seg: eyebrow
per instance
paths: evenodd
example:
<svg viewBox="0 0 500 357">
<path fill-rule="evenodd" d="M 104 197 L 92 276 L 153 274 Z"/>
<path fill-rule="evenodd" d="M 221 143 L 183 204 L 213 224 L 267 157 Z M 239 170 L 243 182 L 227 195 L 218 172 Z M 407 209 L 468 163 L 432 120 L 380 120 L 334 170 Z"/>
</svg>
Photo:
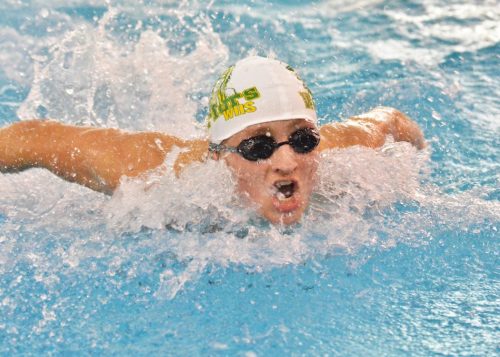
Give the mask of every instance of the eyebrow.
<svg viewBox="0 0 500 357">
<path fill-rule="evenodd" d="M 308 127 L 315 127 L 312 125 L 308 125 L 308 122 L 303 122 L 303 121 L 299 119 L 293 120 L 293 119 L 282 129 L 284 129 L 291 132 L 289 134 L 295 130 L 296 130 Z M 253 132 L 249 134 L 248 133 L 248 138 L 254 137 L 257 136 L 264 135 L 269 132 L 270 133 L 274 136 L 273 130 L 269 127 L 265 126 L 267 127 L 262 127 L 257 129 Z"/>
<path fill-rule="evenodd" d="M 270 128 L 266 127 L 262 128 L 260 128 L 255 130 L 254 132 L 250 134 L 250 137 L 262 135 L 266 135 L 268 133 L 272 133 L 272 130 Z"/>
</svg>

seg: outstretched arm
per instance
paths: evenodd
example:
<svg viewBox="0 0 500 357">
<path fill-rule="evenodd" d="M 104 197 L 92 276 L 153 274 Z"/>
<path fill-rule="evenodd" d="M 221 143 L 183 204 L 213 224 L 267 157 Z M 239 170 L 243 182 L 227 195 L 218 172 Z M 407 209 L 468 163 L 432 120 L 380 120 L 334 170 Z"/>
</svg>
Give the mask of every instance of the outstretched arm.
<svg viewBox="0 0 500 357">
<path fill-rule="evenodd" d="M 52 121 L 33 120 L 15 123 L 0 130 L 0 172 L 15 172 L 34 167 L 46 168 L 66 180 L 84 185 L 97 191 L 110 193 L 117 187 L 122 176 L 137 176 L 162 164 L 166 156 L 175 146 L 182 150 L 173 166 L 178 174 L 183 164 L 202 159 L 207 150 L 207 144 L 203 141 L 185 141 L 175 137 L 153 132 L 129 133 L 114 129 L 69 126 Z"/>
<path fill-rule="evenodd" d="M 402 113 L 395 109 L 387 107 L 378 107 L 364 114 L 353 117 L 344 122 L 324 125 L 320 129 L 321 138 L 320 149 L 343 148 L 355 145 L 360 145 L 375 148 L 383 145 L 387 135 L 392 135 L 395 141 L 406 141 L 411 143 L 419 149 L 424 148 L 426 144 L 422 132 L 417 124 Z"/>
</svg>

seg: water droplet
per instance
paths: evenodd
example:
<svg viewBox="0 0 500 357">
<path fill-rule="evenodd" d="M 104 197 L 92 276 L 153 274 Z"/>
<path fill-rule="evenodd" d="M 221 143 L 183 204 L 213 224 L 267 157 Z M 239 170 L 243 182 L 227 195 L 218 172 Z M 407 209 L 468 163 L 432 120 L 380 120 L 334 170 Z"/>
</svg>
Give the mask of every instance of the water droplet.
<svg viewBox="0 0 500 357">
<path fill-rule="evenodd" d="M 48 9 L 43 8 L 43 10 L 42 8 L 39 15 L 43 18 L 47 18 L 49 15 L 50 14 Z"/>
<path fill-rule="evenodd" d="M 433 110 L 431 115 L 432 115 L 433 118 L 439 121 L 442 119 L 441 115 L 435 111 Z"/>
</svg>

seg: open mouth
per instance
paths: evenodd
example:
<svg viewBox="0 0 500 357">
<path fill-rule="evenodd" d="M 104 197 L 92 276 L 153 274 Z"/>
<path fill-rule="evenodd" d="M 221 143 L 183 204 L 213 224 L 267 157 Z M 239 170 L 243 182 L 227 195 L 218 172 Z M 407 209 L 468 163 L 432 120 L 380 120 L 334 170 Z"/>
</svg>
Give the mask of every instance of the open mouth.
<svg viewBox="0 0 500 357">
<path fill-rule="evenodd" d="M 283 180 L 281 181 L 277 181 L 274 185 L 277 191 L 277 195 L 279 199 L 284 199 L 292 197 L 295 192 L 297 188 L 297 183 L 291 180 Z"/>
</svg>

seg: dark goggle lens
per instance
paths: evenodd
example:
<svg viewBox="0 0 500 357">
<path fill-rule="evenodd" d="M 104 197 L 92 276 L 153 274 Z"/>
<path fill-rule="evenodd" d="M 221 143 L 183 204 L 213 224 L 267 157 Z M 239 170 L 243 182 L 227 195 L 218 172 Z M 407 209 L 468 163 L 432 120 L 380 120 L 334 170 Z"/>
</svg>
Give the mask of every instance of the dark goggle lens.
<svg viewBox="0 0 500 357">
<path fill-rule="evenodd" d="M 288 144 L 292 147 L 295 152 L 303 154 L 310 152 L 319 144 L 320 138 L 318 133 L 313 128 L 303 128 L 305 129 L 300 129 L 291 134 L 288 141 L 278 144 L 271 136 L 261 135 L 244 140 L 238 145 L 237 150 L 245 159 L 252 161 L 263 160 L 271 157 L 275 150 L 281 145 Z"/>
<path fill-rule="evenodd" d="M 291 145 L 295 152 L 303 154 L 311 152 L 319 143 L 320 139 L 319 134 L 314 130 L 310 128 L 303 128 L 305 129 L 300 129 L 290 135 L 288 142 L 289 145 Z"/>
<path fill-rule="evenodd" d="M 237 149 L 240 154 L 246 159 L 252 161 L 263 160 L 271 157 L 274 151 L 277 144 L 273 138 L 263 135 L 244 140 L 238 145 Z"/>
</svg>

